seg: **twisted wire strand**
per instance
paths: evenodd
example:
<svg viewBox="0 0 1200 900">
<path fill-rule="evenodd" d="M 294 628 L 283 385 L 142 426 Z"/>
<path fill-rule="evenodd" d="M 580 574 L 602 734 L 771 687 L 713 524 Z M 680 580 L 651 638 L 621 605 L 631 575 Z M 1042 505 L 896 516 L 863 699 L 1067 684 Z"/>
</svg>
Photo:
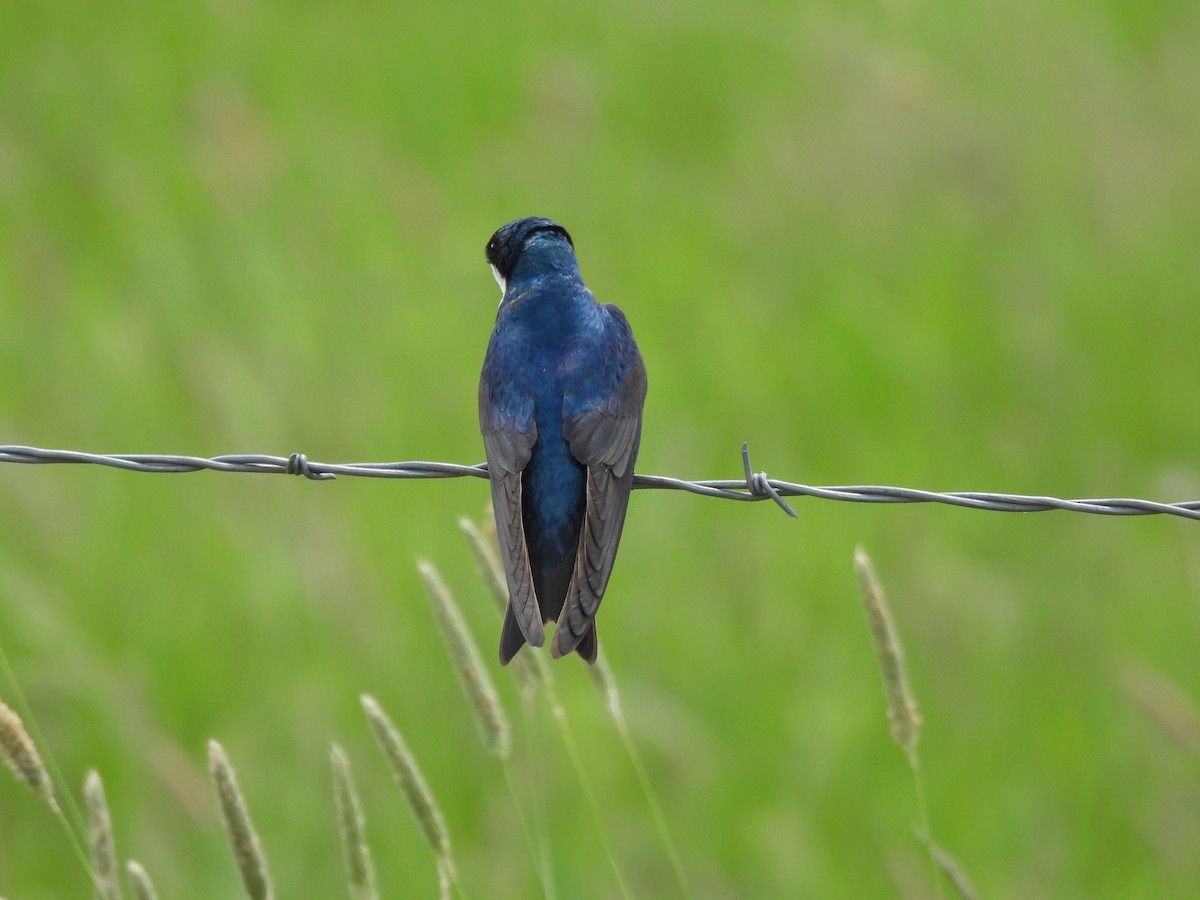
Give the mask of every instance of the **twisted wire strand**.
<svg viewBox="0 0 1200 900">
<path fill-rule="evenodd" d="M 938 503 L 968 508 L 1008 512 L 1034 512 L 1058 510 L 1101 515 L 1168 515 L 1200 521 L 1200 501 L 1165 503 L 1131 498 L 1063 499 L 1048 496 L 1007 494 L 992 492 L 938 492 L 900 487 L 869 485 L 813 486 L 768 478 L 764 472 L 753 473 L 747 444 L 742 445 L 744 479 L 687 480 L 664 476 L 635 474 L 633 488 L 675 490 L 716 498 L 743 501 L 771 500 L 793 518 L 797 515 L 784 497 L 809 497 L 829 500 L 870 503 Z M 488 478 L 487 464 L 467 465 L 431 461 L 331 463 L 310 462 L 303 453 L 284 457 L 256 454 L 223 455 L 210 458 L 156 454 L 100 454 L 0 444 L 0 463 L 51 464 L 93 464 L 140 472 L 173 473 L 207 471 L 300 475 L 312 480 L 330 480 L 339 475 L 362 477 L 416 479 L 467 477 Z"/>
</svg>

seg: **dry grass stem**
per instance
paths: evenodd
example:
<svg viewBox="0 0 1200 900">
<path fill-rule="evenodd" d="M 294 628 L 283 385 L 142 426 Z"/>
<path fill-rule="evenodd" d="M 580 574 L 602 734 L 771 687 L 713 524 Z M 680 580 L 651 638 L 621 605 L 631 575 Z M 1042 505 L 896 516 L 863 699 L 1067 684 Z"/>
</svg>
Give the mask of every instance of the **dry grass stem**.
<svg viewBox="0 0 1200 900">
<path fill-rule="evenodd" d="M 511 662 L 515 669 L 519 687 L 525 697 L 531 697 L 534 691 L 541 689 L 549 695 L 553 693 L 553 676 L 546 654 L 531 650 L 517 655 Z"/>
<path fill-rule="evenodd" d="M 892 737 L 905 751 L 913 768 L 917 766 L 916 747 L 921 720 L 915 699 L 908 685 L 903 653 L 883 591 L 869 558 L 862 548 L 858 547 L 855 552 L 855 566 L 861 585 L 868 622 L 882 671 Z"/>
<path fill-rule="evenodd" d="M 596 664 L 588 667 L 588 671 L 608 710 L 615 723 L 624 731 L 627 727 L 620 698 L 615 679 L 605 657 L 601 655 L 597 660 Z"/>
<path fill-rule="evenodd" d="M 977 900 L 978 895 L 965 872 L 951 854 L 938 844 L 930 842 L 930 851 L 937 866 L 953 887 L 962 900 Z"/>
<path fill-rule="evenodd" d="M 1187 753 L 1194 756 L 1200 755 L 1200 709 L 1195 702 L 1174 683 L 1161 674 L 1148 668 L 1139 667 L 1129 669 L 1122 674 L 1121 683 L 1126 696 L 1138 706 L 1172 739 Z"/>
<path fill-rule="evenodd" d="M 137 900 L 157 900 L 157 895 L 150 879 L 144 867 L 136 861 L 130 860 L 126 866 L 133 897 Z"/>
<path fill-rule="evenodd" d="M 439 859 L 449 864 L 451 849 L 448 831 L 442 815 L 411 753 L 399 732 L 374 698 L 368 695 L 362 695 L 361 703 L 375 738 L 389 763 L 393 773 L 425 837 Z"/>
<path fill-rule="evenodd" d="M 682 896 L 689 899 L 692 895 L 684 867 L 650 777 L 628 727 L 615 677 L 605 657 L 602 653 L 594 666 L 586 667 L 601 696 L 621 738 L 639 781 L 672 866 Z"/>
<path fill-rule="evenodd" d="M 489 593 L 500 612 L 504 613 L 508 599 L 508 588 L 496 546 L 471 519 L 463 517 L 459 519 L 459 526 L 467 538 L 478 572 L 488 589 Z"/>
<path fill-rule="evenodd" d="M 97 771 L 91 770 L 86 775 L 83 792 L 85 803 L 91 865 L 97 900 L 120 900 L 121 895 L 118 863 L 111 817 L 102 781 Z"/>
<path fill-rule="evenodd" d="M 418 569 L 432 603 L 436 619 L 448 648 L 452 662 L 473 710 L 483 742 L 488 751 L 503 759 L 508 757 L 511 747 L 511 730 L 494 685 L 483 664 L 478 647 L 451 592 L 435 567 L 427 561 L 418 561 Z"/>
<path fill-rule="evenodd" d="M 254 900 L 268 900 L 273 897 L 273 889 L 266 859 L 251 820 L 246 802 L 238 786 L 234 771 L 222 746 L 215 740 L 209 740 L 208 749 L 210 774 L 215 785 L 227 833 L 246 892 Z"/>
<path fill-rule="evenodd" d="M 482 528 L 466 517 L 460 518 L 459 525 L 466 536 L 479 574 L 501 615 L 505 613 L 508 600 L 508 588 L 501 564 L 494 525 L 489 511 L 485 524 Z M 516 655 L 512 663 L 522 693 L 527 699 L 538 686 L 547 690 L 552 676 L 545 658 L 540 654 L 527 652 Z"/>
<path fill-rule="evenodd" d="M 334 793 L 339 831 L 350 893 L 353 900 L 375 900 L 378 896 L 374 866 L 365 835 L 365 821 L 360 800 L 354 784 L 348 758 L 340 746 L 334 744 L 331 751 Z"/>
<path fill-rule="evenodd" d="M 0 756 L 19 781 L 27 785 L 40 795 L 55 812 L 60 811 L 54 796 L 53 783 L 35 744 L 17 713 L 0 700 Z"/>
</svg>

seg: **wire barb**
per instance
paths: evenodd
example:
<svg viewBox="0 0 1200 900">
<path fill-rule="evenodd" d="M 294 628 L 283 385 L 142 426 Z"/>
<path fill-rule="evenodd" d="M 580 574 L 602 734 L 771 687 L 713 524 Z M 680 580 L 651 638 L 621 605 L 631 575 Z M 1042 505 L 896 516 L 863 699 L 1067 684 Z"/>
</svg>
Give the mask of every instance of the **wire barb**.
<svg viewBox="0 0 1200 900">
<path fill-rule="evenodd" d="M 334 480 L 336 475 L 329 472 L 316 472 L 311 469 L 305 454 L 301 453 L 294 453 L 288 458 L 287 467 L 287 473 L 302 476 L 311 480 Z"/>
<path fill-rule="evenodd" d="M 748 493 L 759 498 L 769 497 L 793 519 L 799 518 L 797 513 L 780 495 L 771 483 L 765 472 L 753 473 L 751 465 L 748 442 L 744 442 L 741 451 Z"/>
<path fill-rule="evenodd" d="M 747 445 L 743 445 L 742 457 L 744 474 L 742 479 L 690 481 L 666 476 L 634 474 L 634 489 L 678 490 L 703 496 L 742 501 L 772 500 L 795 518 L 795 511 L 781 498 L 801 496 L 838 501 L 873 503 L 932 503 L 1006 512 L 1040 512 L 1054 509 L 1100 515 L 1168 515 L 1200 521 L 1200 501 L 1168 503 L 1126 498 L 1065 500 L 1047 496 L 1006 494 L 993 492 L 936 492 L 909 488 L 866 485 L 836 486 L 811 486 L 768 478 L 765 473 L 752 473 Z M 141 472 L 176 473 L 206 470 L 229 472 L 303 475 L 311 480 L 328 480 L 336 475 L 413 479 L 469 477 L 488 478 L 487 464 L 469 465 L 424 461 L 329 464 L 308 461 L 304 453 L 285 457 L 252 454 L 219 456 L 211 458 L 147 454 L 106 455 L 0 444 L 0 463 L 51 464 L 93 464 Z"/>
</svg>

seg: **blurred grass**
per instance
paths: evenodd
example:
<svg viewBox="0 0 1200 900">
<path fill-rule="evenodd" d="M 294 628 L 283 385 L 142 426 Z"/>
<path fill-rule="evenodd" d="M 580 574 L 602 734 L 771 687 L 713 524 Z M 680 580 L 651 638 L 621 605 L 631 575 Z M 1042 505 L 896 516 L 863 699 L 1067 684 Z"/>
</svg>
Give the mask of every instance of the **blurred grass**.
<svg viewBox="0 0 1200 900">
<path fill-rule="evenodd" d="M 481 250 L 494 227 L 521 214 L 553 215 L 571 228 L 590 287 L 627 310 L 651 372 L 641 470 L 690 477 L 737 477 L 742 439 L 771 474 L 800 481 L 1196 499 L 1200 322 L 1200 10 L 1193 4 L 788 4 L 448 6 L 265 4 L 252 9 L 219 0 L 203 6 L 6 4 L 0 10 L 0 434 L 5 442 L 109 452 L 305 452 L 316 460 L 481 459 L 473 393 L 496 302 Z M 932 822 L 985 896 L 1183 896 L 1200 878 L 1197 767 L 1122 691 L 1121 673 L 1142 665 L 1199 700 L 1200 549 L 1194 523 L 802 503 L 797 524 L 772 509 L 643 491 L 636 495 L 604 619 L 604 643 L 692 883 L 708 895 L 885 896 L 923 877 L 921 848 L 911 835 L 911 786 L 888 741 L 849 558 L 860 540 L 885 570 L 927 725 L 921 755 Z M 102 771 L 120 846 L 144 864 L 164 897 L 225 896 L 237 888 L 204 774 L 203 742 L 215 734 L 237 759 L 281 896 L 335 896 L 342 882 L 327 781 L 327 747 L 335 738 L 358 760 L 370 750 L 354 698 L 368 691 L 399 716 L 455 833 L 463 885 L 472 895 L 523 896 L 537 887 L 503 785 L 478 743 L 422 595 L 413 558 L 435 560 L 489 642 L 499 626 L 473 576 L 455 522 L 486 502 L 481 483 L 307 482 L 204 474 L 168 477 L 61 467 L 2 467 L 0 480 L 0 637 L 63 772 Z M 554 667 L 633 892 L 652 896 L 673 884 L 635 777 L 584 673 L 569 661 Z M 38 800 L 0 778 L 0 892 L 34 898 L 88 890 Z M 608 864 L 595 847 L 564 761 L 548 756 L 543 788 L 561 896 L 610 895 Z M 434 891 L 419 838 L 381 769 L 357 764 L 384 896 Z"/>
</svg>

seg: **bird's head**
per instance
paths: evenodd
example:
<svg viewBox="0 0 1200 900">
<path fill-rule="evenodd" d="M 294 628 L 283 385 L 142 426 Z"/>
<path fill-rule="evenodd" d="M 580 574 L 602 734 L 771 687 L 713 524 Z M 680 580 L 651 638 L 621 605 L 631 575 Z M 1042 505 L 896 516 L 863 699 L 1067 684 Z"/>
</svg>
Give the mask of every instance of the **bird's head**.
<svg viewBox="0 0 1200 900">
<path fill-rule="evenodd" d="M 516 271 L 519 275 L 522 262 L 534 261 L 553 268 L 559 259 L 574 268 L 573 241 L 563 226 L 549 219 L 537 217 L 527 217 L 507 223 L 496 231 L 486 245 L 485 255 L 503 295 L 508 282 Z"/>
</svg>

